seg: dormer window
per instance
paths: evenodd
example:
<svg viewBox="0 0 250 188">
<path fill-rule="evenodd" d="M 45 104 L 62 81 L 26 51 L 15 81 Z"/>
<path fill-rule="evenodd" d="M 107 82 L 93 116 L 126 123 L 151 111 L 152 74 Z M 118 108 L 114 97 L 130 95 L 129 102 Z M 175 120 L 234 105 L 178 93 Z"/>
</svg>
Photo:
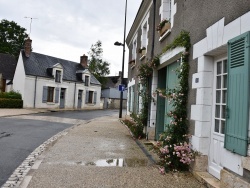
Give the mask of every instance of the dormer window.
<svg viewBox="0 0 250 188">
<path fill-rule="evenodd" d="M 56 70 L 55 81 L 56 82 L 61 83 L 61 71 L 60 70 Z"/>
<path fill-rule="evenodd" d="M 89 76 L 85 75 L 85 86 L 89 86 L 90 84 L 89 83 L 90 81 Z"/>
</svg>

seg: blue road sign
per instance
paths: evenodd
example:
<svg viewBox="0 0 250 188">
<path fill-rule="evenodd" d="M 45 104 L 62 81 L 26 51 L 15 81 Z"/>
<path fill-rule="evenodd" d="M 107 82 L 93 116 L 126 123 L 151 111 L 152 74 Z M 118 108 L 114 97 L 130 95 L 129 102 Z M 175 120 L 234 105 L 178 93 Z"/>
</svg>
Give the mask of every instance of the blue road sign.
<svg viewBox="0 0 250 188">
<path fill-rule="evenodd" d="M 124 91 L 125 89 L 125 85 L 121 84 L 119 86 L 119 91 Z"/>
</svg>

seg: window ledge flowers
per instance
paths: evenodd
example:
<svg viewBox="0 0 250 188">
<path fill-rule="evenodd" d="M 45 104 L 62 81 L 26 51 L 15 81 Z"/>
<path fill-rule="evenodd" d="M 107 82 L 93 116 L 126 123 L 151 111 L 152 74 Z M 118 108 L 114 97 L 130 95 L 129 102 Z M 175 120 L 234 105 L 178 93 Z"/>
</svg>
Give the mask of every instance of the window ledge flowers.
<svg viewBox="0 0 250 188">
<path fill-rule="evenodd" d="M 160 35 L 161 36 L 165 35 L 163 34 L 166 33 L 171 27 L 171 22 L 170 24 L 169 20 L 165 19 L 163 19 L 159 24 L 156 29 Z"/>
</svg>

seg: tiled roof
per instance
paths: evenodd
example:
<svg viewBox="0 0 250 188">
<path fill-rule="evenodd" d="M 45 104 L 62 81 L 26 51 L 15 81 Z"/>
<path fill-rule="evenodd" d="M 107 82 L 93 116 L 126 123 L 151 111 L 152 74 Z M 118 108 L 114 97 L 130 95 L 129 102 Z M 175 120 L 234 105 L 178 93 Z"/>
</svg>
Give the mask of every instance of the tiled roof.
<svg viewBox="0 0 250 188">
<path fill-rule="evenodd" d="M 115 88 L 119 86 L 117 85 L 121 84 L 121 81 L 120 76 L 109 76 L 105 78 L 107 79 L 107 81 L 104 87 L 105 88 Z M 128 80 L 127 78 L 123 78 L 125 86 L 126 88 L 127 86 L 127 80 Z"/>
<path fill-rule="evenodd" d="M 3 77 L 3 79 L 10 80 L 12 80 L 14 76 L 15 71 L 17 63 L 17 61 L 14 56 L 8 54 L 4 54 L 0 53 L 0 73 L 2 73 Z"/>
<path fill-rule="evenodd" d="M 24 51 L 22 51 L 22 56 L 23 58 L 25 71 L 26 75 L 40 76 L 43 77 L 52 78 L 51 74 L 47 71 L 47 68 L 52 68 L 55 64 L 59 63 L 62 65 L 63 69 L 63 80 L 69 81 L 80 82 L 81 80 L 77 77 L 76 72 L 76 71 L 80 70 L 84 70 L 84 67 L 79 63 L 74 62 L 54 57 L 46 55 L 33 52 L 31 52 L 30 56 L 26 58 Z M 91 76 L 91 81 L 90 79 L 91 84 L 101 85 L 99 81 L 92 75 Z"/>
</svg>

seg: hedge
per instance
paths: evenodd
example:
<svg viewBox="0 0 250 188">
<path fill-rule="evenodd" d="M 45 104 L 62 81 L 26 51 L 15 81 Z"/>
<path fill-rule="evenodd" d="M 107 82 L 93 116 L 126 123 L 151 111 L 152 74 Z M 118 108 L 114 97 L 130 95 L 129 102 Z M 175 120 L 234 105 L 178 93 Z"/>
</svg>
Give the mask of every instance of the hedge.
<svg viewBox="0 0 250 188">
<path fill-rule="evenodd" d="M 4 98 L 0 98 L 0 108 L 23 108 L 23 100 L 19 99 L 14 99 Z"/>
<path fill-rule="evenodd" d="M 22 99 L 22 97 L 20 93 L 13 91 L 9 91 L 11 92 L 0 92 L 0 98 L 4 98 L 15 99 Z"/>
</svg>

